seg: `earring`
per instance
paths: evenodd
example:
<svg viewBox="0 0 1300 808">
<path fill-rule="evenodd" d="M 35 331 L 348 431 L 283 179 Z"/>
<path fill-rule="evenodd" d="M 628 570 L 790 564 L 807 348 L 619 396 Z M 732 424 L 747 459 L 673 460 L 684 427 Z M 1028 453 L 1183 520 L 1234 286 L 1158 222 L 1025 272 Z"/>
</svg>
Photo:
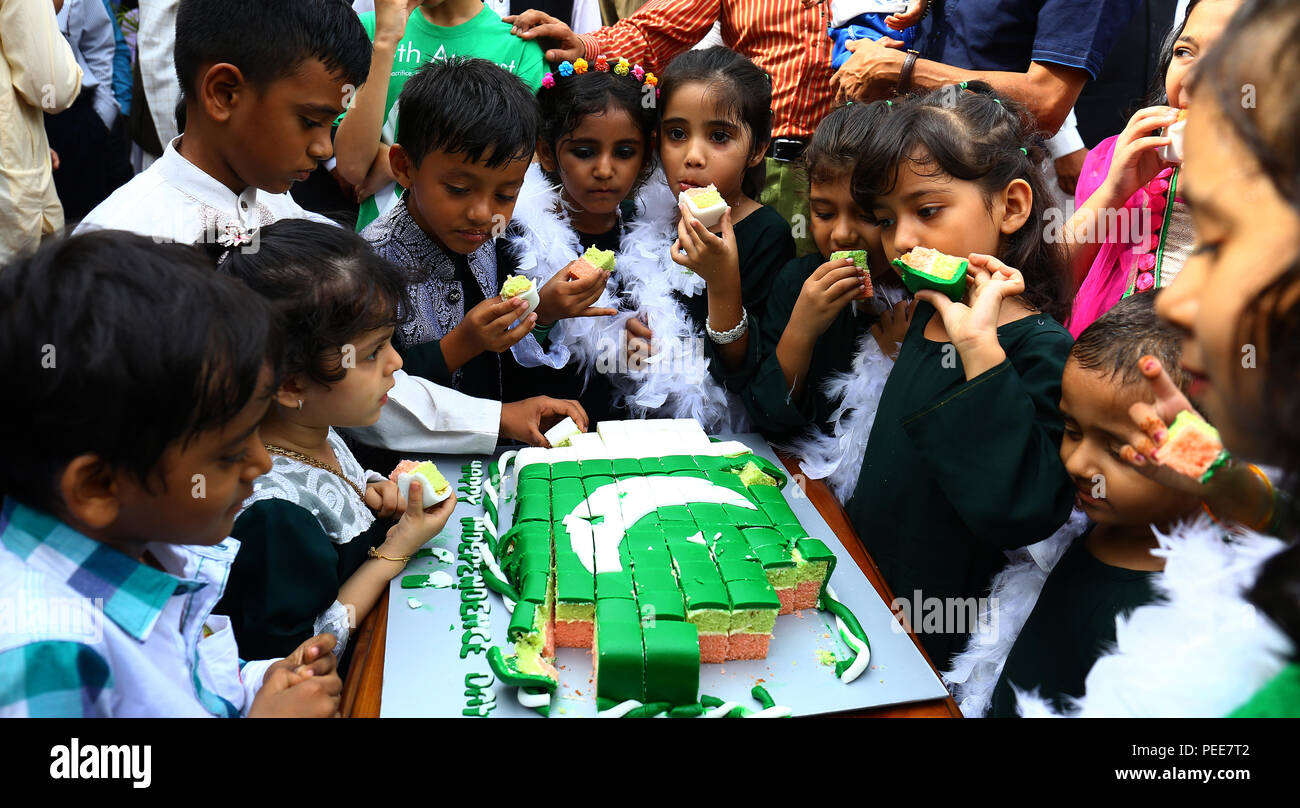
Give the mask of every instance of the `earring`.
<svg viewBox="0 0 1300 808">
<path fill-rule="evenodd" d="M 300 412 L 303 408 L 303 402 L 301 399 L 297 400 L 297 408 Z"/>
</svg>

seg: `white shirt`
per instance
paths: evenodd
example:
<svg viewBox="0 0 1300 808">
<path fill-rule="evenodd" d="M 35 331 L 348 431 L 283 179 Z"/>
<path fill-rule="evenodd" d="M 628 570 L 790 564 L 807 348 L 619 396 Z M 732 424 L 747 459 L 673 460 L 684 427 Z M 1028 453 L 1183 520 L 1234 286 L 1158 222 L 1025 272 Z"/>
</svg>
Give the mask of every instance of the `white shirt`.
<svg viewBox="0 0 1300 808">
<path fill-rule="evenodd" d="M 159 240 L 190 244 L 215 242 L 229 224 L 250 230 L 285 218 L 304 218 L 332 224 L 331 220 L 303 209 L 288 193 L 270 194 L 251 186 L 237 194 L 182 156 L 177 149 L 179 137 L 169 143 L 162 157 L 94 208 L 76 228 L 75 234 L 101 229 L 127 230 Z"/>
<path fill-rule="evenodd" d="M 174 62 L 175 28 L 177 9 L 181 0 L 139 0 L 140 19 L 137 37 L 138 59 L 143 87 L 149 109 L 160 143 L 167 143 L 179 134 L 175 112 L 181 93 Z"/>
</svg>

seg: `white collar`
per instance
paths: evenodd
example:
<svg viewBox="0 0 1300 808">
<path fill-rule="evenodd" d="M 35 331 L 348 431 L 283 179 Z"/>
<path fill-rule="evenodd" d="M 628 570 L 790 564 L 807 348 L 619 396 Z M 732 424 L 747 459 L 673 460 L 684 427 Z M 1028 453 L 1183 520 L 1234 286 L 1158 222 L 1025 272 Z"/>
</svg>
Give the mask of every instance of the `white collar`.
<svg viewBox="0 0 1300 808">
<path fill-rule="evenodd" d="M 199 201 L 223 212 L 229 211 L 237 217 L 241 227 L 256 226 L 257 220 L 251 218 L 257 206 L 257 188 L 251 185 L 238 195 L 179 153 L 178 146 L 182 136 L 176 136 L 166 147 L 162 156 L 155 164 L 156 169 L 163 179 L 181 189 Z"/>
</svg>

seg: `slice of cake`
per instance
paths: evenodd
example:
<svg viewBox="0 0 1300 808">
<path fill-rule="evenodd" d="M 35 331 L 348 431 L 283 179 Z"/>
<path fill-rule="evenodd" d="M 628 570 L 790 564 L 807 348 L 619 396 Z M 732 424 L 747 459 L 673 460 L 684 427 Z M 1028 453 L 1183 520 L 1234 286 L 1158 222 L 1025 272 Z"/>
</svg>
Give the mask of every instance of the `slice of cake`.
<svg viewBox="0 0 1300 808">
<path fill-rule="evenodd" d="M 500 295 L 503 300 L 509 300 L 520 296 L 528 305 L 527 309 L 519 316 L 521 320 L 536 310 L 540 302 L 535 282 L 525 276 L 513 275 L 507 277 L 501 289 Z"/>
<path fill-rule="evenodd" d="M 616 253 L 611 250 L 602 250 L 593 245 L 586 250 L 582 257 L 585 260 L 597 270 L 605 271 L 611 273 L 615 272 L 616 258 Z"/>
<path fill-rule="evenodd" d="M 446 500 L 452 493 L 451 485 L 439 471 L 434 463 L 430 461 L 403 460 L 394 469 L 390 475 L 390 480 L 398 485 L 401 497 L 408 500 L 411 480 L 419 480 L 422 488 L 422 504 L 426 508 Z"/>
<path fill-rule="evenodd" d="M 1218 430 L 1191 411 L 1185 410 L 1178 414 L 1169 428 L 1166 440 L 1158 447 L 1157 462 L 1185 475 L 1205 483 L 1212 477 L 1215 470 L 1227 460 L 1228 456 L 1224 449 Z"/>
<path fill-rule="evenodd" d="M 941 292 L 954 301 L 959 301 L 964 297 L 966 289 L 966 273 L 970 261 L 941 253 L 931 248 L 917 247 L 892 262 L 899 272 L 906 287 L 914 294 L 923 289 L 930 289 Z"/>
<path fill-rule="evenodd" d="M 571 418 L 567 417 L 545 432 L 544 436 L 552 448 L 562 448 L 570 445 L 572 438 L 583 433 Z"/>
<path fill-rule="evenodd" d="M 689 188 L 679 193 L 679 202 L 685 204 L 690 213 L 707 228 L 711 229 L 718 226 L 728 206 L 713 183 L 704 187 Z"/>
<path fill-rule="evenodd" d="M 1174 165 L 1179 165 L 1183 162 L 1184 148 L 1184 132 L 1186 123 L 1187 109 L 1178 110 L 1176 122 L 1168 127 L 1164 133 L 1170 138 L 1170 144 L 1160 147 L 1158 154 L 1161 160 Z"/>
<path fill-rule="evenodd" d="M 868 265 L 868 253 L 864 250 L 855 250 L 853 251 L 837 251 L 832 253 L 829 258 L 832 261 L 844 259 L 852 259 L 861 277 L 866 285 L 866 290 L 856 299 L 867 299 L 875 296 Z"/>
</svg>

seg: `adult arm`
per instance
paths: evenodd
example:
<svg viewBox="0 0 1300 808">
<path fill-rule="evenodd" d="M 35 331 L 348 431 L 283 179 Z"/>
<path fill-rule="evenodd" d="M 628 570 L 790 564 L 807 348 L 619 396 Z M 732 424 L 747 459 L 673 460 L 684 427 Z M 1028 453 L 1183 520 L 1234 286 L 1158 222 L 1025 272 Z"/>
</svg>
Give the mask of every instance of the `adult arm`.
<svg viewBox="0 0 1300 808">
<path fill-rule="evenodd" d="M 8 63 L 15 92 L 29 105 L 49 114 L 61 112 L 71 106 L 80 92 L 82 71 L 70 46 L 59 30 L 53 8 L 47 0 L 7 0 L 0 4 L 0 30 L 23 33 L 19 35 L 5 35 L 2 41 L 3 57 Z"/>
<path fill-rule="evenodd" d="M 577 35 L 564 23 L 540 11 L 531 10 L 504 19 L 513 25 L 515 34 L 528 41 L 543 37 L 557 41 L 558 47 L 546 51 L 546 60 L 553 63 L 580 58 L 591 58 L 602 53 L 642 64 L 647 70 L 660 71 L 678 54 L 688 50 L 702 39 L 719 17 L 720 7 L 718 0 L 651 0 L 631 15 L 610 26 L 603 27 L 584 35 Z"/>
</svg>

